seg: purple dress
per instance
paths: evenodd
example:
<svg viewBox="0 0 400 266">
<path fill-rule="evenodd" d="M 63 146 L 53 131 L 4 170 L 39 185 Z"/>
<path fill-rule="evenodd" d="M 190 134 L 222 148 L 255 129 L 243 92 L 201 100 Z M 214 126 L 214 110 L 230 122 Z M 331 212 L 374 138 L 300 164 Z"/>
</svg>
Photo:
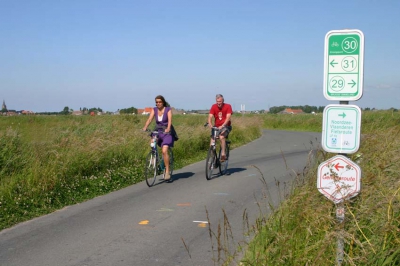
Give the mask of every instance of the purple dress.
<svg viewBox="0 0 400 266">
<path fill-rule="evenodd" d="M 167 128 L 168 124 L 168 117 L 167 113 L 172 109 L 169 107 L 165 107 L 164 113 L 161 121 L 158 120 L 158 108 L 154 106 L 154 112 L 156 123 L 156 130 L 159 131 L 158 146 L 162 147 L 162 146 L 166 145 L 170 147 L 174 147 L 174 139 L 172 135 L 173 134 L 164 134 L 160 132 L 162 132 Z"/>
</svg>

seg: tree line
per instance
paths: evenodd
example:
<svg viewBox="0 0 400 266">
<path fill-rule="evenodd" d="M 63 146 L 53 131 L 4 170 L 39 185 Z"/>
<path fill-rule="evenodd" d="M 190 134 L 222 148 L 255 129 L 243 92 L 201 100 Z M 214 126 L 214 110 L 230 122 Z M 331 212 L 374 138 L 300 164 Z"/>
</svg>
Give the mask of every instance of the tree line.
<svg viewBox="0 0 400 266">
<path fill-rule="evenodd" d="M 304 106 L 276 106 L 272 107 L 269 109 L 269 113 L 276 114 L 286 109 L 286 108 L 295 109 L 300 109 L 305 113 L 323 113 L 325 106 L 321 106 L 317 107 L 318 106 L 312 106 L 306 105 Z M 364 111 L 374 111 L 378 109 L 374 108 L 371 108 L 367 107 L 365 108 L 360 108 Z M 388 109 L 389 110 L 396 112 L 399 110 L 393 107 Z"/>
<path fill-rule="evenodd" d="M 82 112 L 82 115 L 98 114 L 101 113 L 110 114 L 114 112 L 103 112 L 103 109 L 98 107 L 89 108 L 85 107 L 81 108 L 78 110 Z M 46 115 L 69 115 L 71 114 L 75 111 L 67 106 L 65 106 L 62 111 L 56 112 L 38 112 L 35 114 Z M 133 114 L 133 113 L 137 114 L 137 108 L 133 107 L 129 107 L 129 108 L 118 109 L 117 113 L 122 114 Z"/>
<path fill-rule="evenodd" d="M 312 106 L 307 105 L 303 106 L 275 106 L 270 108 L 269 111 L 271 113 L 276 114 L 288 108 L 293 109 L 300 109 L 305 113 L 310 113 L 314 112 L 317 113 L 322 113 L 325 107 L 326 106 L 322 106 L 316 107 L 318 106 Z"/>
</svg>

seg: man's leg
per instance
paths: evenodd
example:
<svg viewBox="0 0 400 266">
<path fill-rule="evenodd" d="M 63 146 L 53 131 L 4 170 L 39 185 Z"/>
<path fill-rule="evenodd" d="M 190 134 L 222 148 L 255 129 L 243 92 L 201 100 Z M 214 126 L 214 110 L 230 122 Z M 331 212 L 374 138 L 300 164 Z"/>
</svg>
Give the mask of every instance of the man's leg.
<svg viewBox="0 0 400 266">
<path fill-rule="evenodd" d="M 225 148 L 226 144 L 226 140 L 224 136 L 222 135 L 219 136 L 221 147 L 221 160 L 222 162 L 226 160 Z"/>
</svg>

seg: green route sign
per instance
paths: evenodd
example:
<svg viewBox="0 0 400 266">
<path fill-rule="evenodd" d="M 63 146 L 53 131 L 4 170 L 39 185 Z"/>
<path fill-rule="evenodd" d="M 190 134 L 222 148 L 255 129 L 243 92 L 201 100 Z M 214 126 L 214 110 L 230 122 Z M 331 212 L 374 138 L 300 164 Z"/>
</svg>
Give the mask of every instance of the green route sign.
<svg viewBox="0 0 400 266">
<path fill-rule="evenodd" d="M 332 30 L 327 33 L 325 37 L 324 75 L 324 97 L 329 100 L 350 101 L 354 101 L 358 100 L 362 97 L 363 87 L 363 75 L 364 53 L 364 34 L 359 30 Z"/>
<path fill-rule="evenodd" d="M 355 153 L 359 149 L 360 143 L 361 121 L 361 110 L 358 106 L 352 105 L 338 105 L 332 104 L 326 106 L 323 113 L 323 121 L 322 138 L 321 143 L 324 150 L 328 152 L 339 153 Z"/>
</svg>

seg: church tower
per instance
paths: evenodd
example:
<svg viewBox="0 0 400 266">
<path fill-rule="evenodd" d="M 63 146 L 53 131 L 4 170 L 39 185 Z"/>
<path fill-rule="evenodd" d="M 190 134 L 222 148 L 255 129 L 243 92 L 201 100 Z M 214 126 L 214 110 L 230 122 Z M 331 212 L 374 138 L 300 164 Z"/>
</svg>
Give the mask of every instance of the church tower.
<svg viewBox="0 0 400 266">
<path fill-rule="evenodd" d="M 4 100 L 3 99 L 2 109 L 0 110 L 7 110 L 7 108 Z"/>
</svg>

